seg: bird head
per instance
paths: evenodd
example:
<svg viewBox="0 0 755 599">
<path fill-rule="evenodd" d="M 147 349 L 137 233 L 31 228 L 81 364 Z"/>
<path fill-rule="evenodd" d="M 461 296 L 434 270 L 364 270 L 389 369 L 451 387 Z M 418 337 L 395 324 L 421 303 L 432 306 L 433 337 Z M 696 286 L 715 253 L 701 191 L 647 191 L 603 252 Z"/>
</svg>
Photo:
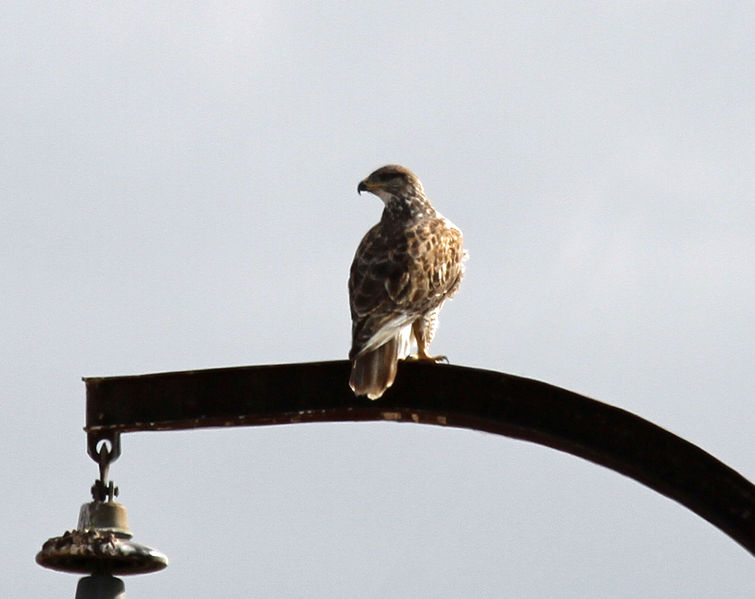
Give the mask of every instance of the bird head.
<svg viewBox="0 0 755 599">
<path fill-rule="evenodd" d="M 392 200 L 420 196 L 424 194 L 423 186 L 417 177 L 407 168 L 397 165 L 387 165 L 376 170 L 358 184 L 358 192 L 366 191 L 374 194 L 381 198 L 386 205 Z"/>
</svg>

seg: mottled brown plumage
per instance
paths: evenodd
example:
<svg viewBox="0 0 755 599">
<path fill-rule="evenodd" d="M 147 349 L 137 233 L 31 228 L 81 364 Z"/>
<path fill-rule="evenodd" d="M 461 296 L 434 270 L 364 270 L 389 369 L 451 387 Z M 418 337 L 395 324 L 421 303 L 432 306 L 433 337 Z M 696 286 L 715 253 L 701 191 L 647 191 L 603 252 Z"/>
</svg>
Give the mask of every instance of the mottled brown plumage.
<svg viewBox="0 0 755 599">
<path fill-rule="evenodd" d="M 461 231 L 433 208 L 416 176 L 405 167 L 389 165 L 377 170 L 359 184 L 358 191 L 369 191 L 382 199 L 385 205 L 381 220 L 365 235 L 358 248 L 351 267 L 349 288 L 352 323 L 352 346 L 349 356 L 352 363 L 350 386 L 356 395 L 366 395 L 371 399 L 378 399 L 395 379 L 398 360 L 408 356 L 411 340 L 417 343 L 417 359 L 438 360 L 429 355 L 429 347 L 437 328 L 438 313 L 444 301 L 455 293 L 463 275 L 465 254 Z"/>
</svg>

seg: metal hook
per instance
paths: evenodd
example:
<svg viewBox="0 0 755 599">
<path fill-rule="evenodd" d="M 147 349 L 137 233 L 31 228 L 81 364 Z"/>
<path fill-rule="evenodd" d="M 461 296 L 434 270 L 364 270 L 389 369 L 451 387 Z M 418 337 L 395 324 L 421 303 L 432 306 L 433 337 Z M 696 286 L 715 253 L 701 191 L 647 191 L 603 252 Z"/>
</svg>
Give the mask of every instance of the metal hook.
<svg viewBox="0 0 755 599">
<path fill-rule="evenodd" d="M 120 444 L 120 434 L 115 431 L 110 431 L 103 433 L 88 433 L 88 454 L 93 460 L 97 462 L 99 470 L 99 479 L 97 479 L 91 489 L 92 497 L 97 501 L 113 501 L 113 498 L 118 496 L 119 490 L 112 481 L 108 481 L 110 464 L 116 460 L 120 455 L 121 451 Z"/>
<path fill-rule="evenodd" d="M 88 446 L 87 444 L 88 455 L 96 462 L 100 464 L 103 459 L 101 455 L 103 449 L 106 450 L 106 459 L 109 464 L 117 460 L 121 453 L 120 438 L 120 433 L 116 431 L 100 431 L 98 432 L 91 432 L 87 434 Z M 104 441 L 100 449 L 97 446 Z M 111 449 L 106 449 L 108 444 Z"/>
</svg>

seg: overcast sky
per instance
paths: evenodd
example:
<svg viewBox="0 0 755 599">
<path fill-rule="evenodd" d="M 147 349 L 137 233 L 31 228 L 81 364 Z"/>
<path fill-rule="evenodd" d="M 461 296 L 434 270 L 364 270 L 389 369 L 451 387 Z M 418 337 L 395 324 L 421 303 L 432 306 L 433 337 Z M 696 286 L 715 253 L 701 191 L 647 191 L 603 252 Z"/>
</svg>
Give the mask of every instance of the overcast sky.
<svg viewBox="0 0 755 599">
<path fill-rule="evenodd" d="M 0 263 L 2 267 L 2 505 L 4 516 L 0 594 L 10 597 L 73 597 L 77 577 L 40 569 L 33 560 L 43 541 L 73 527 L 98 470 L 85 453 L 83 377 L 346 358 L 350 339 L 346 278 L 354 250 L 383 207 L 377 197 L 356 194 L 357 182 L 383 163 L 402 163 L 418 173 L 436 207 L 463 229 L 471 260 L 460 293 L 444 307 L 434 349 L 456 363 L 536 378 L 632 411 L 704 448 L 751 480 L 755 479 L 755 235 L 755 5 L 751 2 L 326 2 L 6 2 L 0 8 Z M 125 435 L 122 458 L 111 468 L 137 540 L 164 551 L 172 563 L 162 573 L 126 578 L 128 597 L 338 597 L 711 597 L 755 597 L 755 564 L 748 552 L 692 512 L 617 473 L 544 447 L 478 432 L 396 423 L 347 423 Z"/>
</svg>

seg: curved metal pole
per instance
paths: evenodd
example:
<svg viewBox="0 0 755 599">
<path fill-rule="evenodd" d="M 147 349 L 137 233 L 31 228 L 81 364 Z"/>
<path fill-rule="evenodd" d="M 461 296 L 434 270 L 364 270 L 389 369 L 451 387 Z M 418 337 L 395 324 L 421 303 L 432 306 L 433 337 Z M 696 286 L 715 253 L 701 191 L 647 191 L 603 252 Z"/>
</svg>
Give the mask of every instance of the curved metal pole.
<svg viewBox="0 0 755 599">
<path fill-rule="evenodd" d="M 755 485 L 700 448 L 631 413 L 545 383 L 497 372 L 455 366 L 410 362 L 400 363 L 396 384 L 377 402 L 354 397 L 347 385 L 349 366 L 347 361 L 329 362 L 257 366 L 120 377 L 86 378 L 89 445 L 122 432 L 222 426 L 245 426 L 315 422 L 390 420 L 476 429 L 542 444 L 600 464 L 632 478 L 691 509 L 755 554 Z"/>
</svg>

